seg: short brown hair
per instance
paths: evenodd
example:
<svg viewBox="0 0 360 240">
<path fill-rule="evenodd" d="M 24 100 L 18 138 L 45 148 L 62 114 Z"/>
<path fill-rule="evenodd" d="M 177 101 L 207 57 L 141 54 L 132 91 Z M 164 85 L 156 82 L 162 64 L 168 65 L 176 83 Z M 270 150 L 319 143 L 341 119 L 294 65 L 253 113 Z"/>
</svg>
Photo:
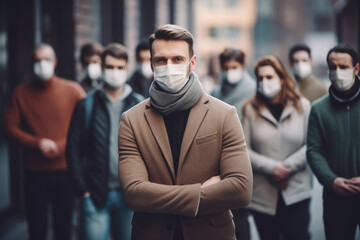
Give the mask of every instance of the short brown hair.
<svg viewBox="0 0 360 240">
<path fill-rule="evenodd" d="M 109 55 L 115 58 L 122 59 L 124 59 L 127 63 L 128 57 L 126 47 L 121 44 L 117 43 L 109 43 L 105 48 L 102 54 L 101 53 L 101 58 L 102 64 L 105 64 L 105 59 L 107 55 Z"/>
<path fill-rule="evenodd" d="M 87 65 L 86 64 L 85 58 L 88 57 L 95 55 L 101 56 L 101 55 L 103 51 L 103 47 L 98 43 L 92 42 L 90 42 L 85 44 L 81 47 L 80 54 L 80 60 L 83 66 Z"/>
<path fill-rule="evenodd" d="M 219 55 L 220 64 L 222 69 L 224 68 L 224 64 L 229 61 L 232 60 L 234 60 L 238 62 L 243 65 L 245 64 L 245 53 L 242 51 L 238 49 L 232 48 L 225 48 L 223 52 Z"/>
<path fill-rule="evenodd" d="M 189 46 L 189 54 L 191 58 L 194 54 L 193 45 L 194 40 L 192 35 L 189 31 L 184 28 L 177 25 L 167 24 L 156 28 L 153 34 L 151 34 L 148 40 L 150 47 L 150 52 L 152 57 L 152 46 L 153 42 L 157 39 L 168 40 L 182 40 L 187 42 Z"/>
</svg>

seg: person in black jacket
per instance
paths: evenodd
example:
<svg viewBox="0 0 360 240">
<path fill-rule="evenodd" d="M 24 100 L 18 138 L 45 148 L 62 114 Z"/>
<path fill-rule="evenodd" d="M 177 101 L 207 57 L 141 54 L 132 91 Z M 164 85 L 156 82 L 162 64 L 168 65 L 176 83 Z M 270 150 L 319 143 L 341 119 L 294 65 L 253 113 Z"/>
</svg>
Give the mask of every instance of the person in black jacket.
<svg viewBox="0 0 360 240">
<path fill-rule="evenodd" d="M 123 45 L 115 43 L 107 45 L 101 56 L 104 84 L 102 88 L 97 90 L 78 102 L 73 113 L 68 135 L 66 152 L 67 162 L 77 196 L 81 198 L 82 233 L 85 239 L 108 239 L 111 232 L 112 239 L 130 239 L 132 211 L 124 204 L 118 177 L 118 129 L 122 113 L 142 101 L 143 97 L 133 92 L 131 87 L 125 83 L 127 76 L 127 63 L 128 55 Z"/>
<path fill-rule="evenodd" d="M 149 96 L 149 90 L 153 80 L 153 73 L 151 68 L 150 57 L 150 47 L 147 41 L 142 41 L 137 45 L 136 50 L 136 57 L 137 67 L 128 80 L 128 84 L 132 87 L 135 92 L 140 94 L 146 98 L 150 97 Z"/>
</svg>

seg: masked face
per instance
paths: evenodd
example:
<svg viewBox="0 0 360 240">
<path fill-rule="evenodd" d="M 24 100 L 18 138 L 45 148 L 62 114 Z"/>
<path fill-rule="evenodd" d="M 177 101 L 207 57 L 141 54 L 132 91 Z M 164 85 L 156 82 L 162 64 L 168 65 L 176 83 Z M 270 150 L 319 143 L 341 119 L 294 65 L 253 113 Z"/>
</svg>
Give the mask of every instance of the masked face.
<svg viewBox="0 0 360 240">
<path fill-rule="evenodd" d="M 121 87 L 125 84 L 127 78 L 127 74 L 125 70 L 109 69 L 105 69 L 103 75 L 105 84 L 111 88 L 113 89 L 117 89 Z"/>
<path fill-rule="evenodd" d="M 43 81 L 47 81 L 48 80 L 53 76 L 54 72 L 54 64 L 52 61 L 46 60 L 42 60 L 34 63 L 34 73 L 37 78 Z"/>
<path fill-rule="evenodd" d="M 257 72 L 258 90 L 265 97 L 270 99 L 276 96 L 281 90 L 281 82 L 279 77 L 275 70 L 272 66 L 266 65 L 267 66 L 262 66 L 258 68 Z"/>
<path fill-rule="evenodd" d="M 184 87 L 188 80 L 188 65 L 190 64 L 169 64 L 165 65 L 159 66 L 154 67 L 154 76 L 155 80 L 161 88 L 165 91 L 170 93 L 174 93 L 178 92 Z"/>
<path fill-rule="evenodd" d="M 294 75 L 301 80 L 306 79 L 312 72 L 312 67 L 310 63 L 311 62 L 299 62 L 294 64 L 293 71 Z"/>
<path fill-rule="evenodd" d="M 101 75 L 101 65 L 97 63 L 92 63 L 88 65 L 86 69 L 87 76 L 92 80 L 97 80 Z"/>
<path fill-rule="evenodd" d="M 279 79 L 277 78 L 273 78 L 275 79 L 268 80 L 264 80 L 261 82 L 259 82 L 259 84 L 258 91 L 263 95 L 268 98 L 272 98 L 274 97 L 280 92 L 281 88 L 281 83 Z"/>
<path fill-rule="evenodd" d="M 238 83 L 242 79 L 243 73 L 243 69 L 239 68 L 235 68 L 237 69 L 231 69 L 226 72 L 226 78 L 229 83 L 234 84 Z"/>
<path fill-rule="evenodd" d="M 149 78 L 153 76 L 153 73 L 151 67 L 150 62 L 143 62 L 139 65 L 139 69 L 141 73 L 145 78 Z"/>
<path fill-rule="evenodd" d="M 329 77 L 333 86 L 338 90 L 341 91 L 346 91 L 350 89 L 353 85 L 355 81 L 354 74 L 354 68 L 351 68 L 347 69 L 340 69 L 330 70 L 329 73 Z"/>
</svg>

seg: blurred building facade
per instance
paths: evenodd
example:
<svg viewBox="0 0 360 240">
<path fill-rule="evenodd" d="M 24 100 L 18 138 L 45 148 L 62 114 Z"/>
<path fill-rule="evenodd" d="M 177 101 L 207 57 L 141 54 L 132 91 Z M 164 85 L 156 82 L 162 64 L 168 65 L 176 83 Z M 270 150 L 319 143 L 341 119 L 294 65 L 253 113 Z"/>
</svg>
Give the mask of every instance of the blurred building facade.
<svg viewBox="0 0 360 240">
<path fill-rule="evenodd" d="M 192 30 L 193 22 L 193 1 L 189 0 L 51 0 L 1 0 L 0 6 L 0 123 L 3 127 L 3 117 L 11 94 L 18 84 L 28 80 L 31 76 L 32 66 L 32 56 L 33 48 L 40 43 L 46 42 L 52 45 L 57 53 L 58 61 L 56 72 L 59 76 L 74 80 L 78 79 L 81 74 L 81 69 L 79 59 L 80 46 L 89 41 L 95 41 L 105 45 L 111 42 L 118 42 L 127 46 L 129 53 L 129 68 L 133 69 L 135 65 L 135 50 L 137 43 L 151 34 L 156 26 L 168 23 L 178 24 Z M 24 215 L 23 202 L 23 185 L 22 178 L 23 174 L 21 150 L 17 145 L 5 136 L 1 126 L 0 135 L 0 226 L 6 222 L 12 216 Z"/>
<path fill-rule="evenodd" d="M 256 0 L 226 0 L 222 1 L 214 0 L 197 0 L 196 2 L 194 19 L 196 39 L 196 53 L 199 57 L 198 61 L 197 74 L 202 75 L 207 74 L 208 63 L 211 57 L 216 57 L 223 51 L 225 47 L 233 47 L 243 50 L 247 56 L 247 60 L 251 60 L 254 52 L 254 45 L 253 30 L 257 16 Z"/>
<path fill-rule="evenodd" d="M 285 1 L 279 0 L 258 0 L 258 17 L 255 29 L 255 57 L 257 58 L 264 55 L 275 54 L 287 65 L 288 53 L 289 48 L 295 44 L 302 43 L 309 45 L 313 52 L 313 59 L 316 65 L 320 70 L 314 69 L 323 75 L 323 70 L 325 63 L 325 57 L 327 52 L 336 42 L 334 31 L 334 15 L 332 11 L 331 1 L 325 0 L 319 0 L 315 1 L 309 0 L 302 1 L 292 0 Z"/>
<path fill-rule="evenodd" d="M 336 32 L 339 43 L 340 42 L 348 43 L 349 44 L 356 49 L 359 54 L 360 50 L 360 2 L 357 0 L 333 0 L 333 8 L 335 13 L 336 25 Z"/>
</svg>

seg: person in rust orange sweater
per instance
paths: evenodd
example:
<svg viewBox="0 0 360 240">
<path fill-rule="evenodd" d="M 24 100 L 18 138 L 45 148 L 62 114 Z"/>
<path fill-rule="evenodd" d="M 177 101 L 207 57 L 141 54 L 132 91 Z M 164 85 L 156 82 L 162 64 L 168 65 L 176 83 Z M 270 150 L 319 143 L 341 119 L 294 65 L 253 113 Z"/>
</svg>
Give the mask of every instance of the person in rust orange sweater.
<svg viewBox="0 0 360 240">
<path fill-rule="evenodd" d="M 67 171 L 65 155 L 66 139 L 72 113 L 77 101 L 84 97 L 85 93 L 79 84 L 57 77 L 54 73 L 57 61 L 55 53 L 52 47 L 46 44 L 40 44 L 34 51 L 33 81 L 19 85 L 14 92 L 5 116 L 5 132 L 24 148 L 25 168 L 25 199 L 29 238 L 38 240 L 46 239 L 47 231 L 48 204 L 51 203 L 54 239 L 71 239 L 71 222 L 73 206 L 73 195 L 70 181 Z"/>
</svg>

